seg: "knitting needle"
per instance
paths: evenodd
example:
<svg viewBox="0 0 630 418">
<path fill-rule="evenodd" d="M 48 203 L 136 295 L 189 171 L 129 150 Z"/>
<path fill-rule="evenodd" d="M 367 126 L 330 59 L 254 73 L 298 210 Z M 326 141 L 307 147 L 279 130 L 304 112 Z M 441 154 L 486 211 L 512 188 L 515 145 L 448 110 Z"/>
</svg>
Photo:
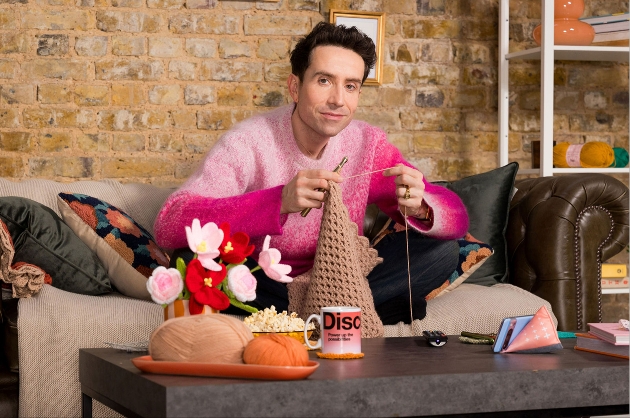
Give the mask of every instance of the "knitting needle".
<svg viewBox="0 0 630 418">
<path fill-rule="evenodd" d="M 338 165 L 332 172 L 339 173 L 342 168 L 348 160 L 348 158 L 344 156 L 340 163 Z M 301 215 L 302 217 L 306 217 L 312 208 L 306 208 L 301 211 Z M 324 190 L 322 189 L 316 189 L 317 191 L 324 192 Z"/>
</svg>

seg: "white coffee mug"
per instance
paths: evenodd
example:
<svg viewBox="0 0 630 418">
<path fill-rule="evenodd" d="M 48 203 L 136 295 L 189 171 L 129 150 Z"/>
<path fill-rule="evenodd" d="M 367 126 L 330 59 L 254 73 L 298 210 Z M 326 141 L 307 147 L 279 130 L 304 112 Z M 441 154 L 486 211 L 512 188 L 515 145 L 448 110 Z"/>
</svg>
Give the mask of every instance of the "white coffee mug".
<svg viewBox="0 0 630 418">
<path fill-rule="evenodd" d="M 322 353 L 335 354 L 356 354 L 361 353 L 361 309 L 358 307 L 342 307 L 322 307 L 320 311 L 320 315 L 314 314 L 310 315 L 305 322 L 304 339 L 307 346 L 312 349 L 316 349 L 321 348 Z M 307 332 L 308 326 L 312 319 L 316 319 L 320 325 L 320 337 L 315 345 L 311 345 L 308 339 Z"/>
</svg>

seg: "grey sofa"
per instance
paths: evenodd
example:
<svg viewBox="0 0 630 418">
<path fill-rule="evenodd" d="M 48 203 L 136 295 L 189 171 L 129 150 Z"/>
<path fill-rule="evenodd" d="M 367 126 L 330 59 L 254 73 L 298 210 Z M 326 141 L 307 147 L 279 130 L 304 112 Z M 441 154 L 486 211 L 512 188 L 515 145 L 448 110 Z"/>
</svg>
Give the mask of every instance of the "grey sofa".
<svg viewBox="0 0 630 418">
<path fill-rule="evenodd" d="M 494 332 L 501 319 L 507 316 L 529 314 L 545 304 L 551 312 L 562 314 L 560 323 L 571 329 L 581 316 L 581 322 L 596 320 L 599 296 L 598 277 L 592 274 L 602 260 L 622 248 L 609 243 L 611 235 L 620 243 L 628 237 L 627 222 L 610 222 L 617 215 L 627 218 L 628 208 L 627 187 L 604 176 L 584 176 L 574 179 L 569 192 L 572 209 L 542 202 L 552 200 L 564 187 L 561 178 L 528 180 L 515 194 L 508 227 L 508 256 L 510 264 L 510 282 L 488 287 L 464 283 L 453 291 L 428 302 L 426 319 L 414 322 L 413 327 L 403 324 L 386 326 L 385 337 L 417 335 L 424 329 L 440 329 L 449 334 L 458 334 L 463 330 L 482 333 Z M 102 296 L 87 296 L 66 292 L 47 285 L 36 295 L 26 300 L 2 300 L 7 370 L 0 375 L 0 415 L 17 416 L 18 376 L 19 380 L 19 416 L 80 416 L 80 388 L 78 378 L 78 348 L 104 347 L 106 342 L 122 343 L 148 340 L 151 331 L 163 321 L 162 308 L 154 303 L 128 298 L 116 293 Z M 56 196 L 59 192 L 78 192 L 98 197 L 122 209 L 152 233 L 154 218 L 162 203 L 173 190 L 144 184 L 122 184 L 112 180 L 64 183 L 42 180 L 15 182 L 0 179 L 0 196 L 21 196 L 35 200 L 57 211 Z M 532 237 L 532 224 L 559 217 L 568 220 L 565 230 L 569 231 L 572 224 L 587 236 L 597 230 L 597 243 L 575 246 L 572 234 L 559 238 L 555 234 L 539 233 Z M 527 254 L 539 254 L 538 245 L 554 246 L 553 254 L 568 254 L 562 263 L 552 263 L 563 269 L 579 260 L 579 266 L 560 277 L 548 277 L 549 267 L 540 268 Z M 365 224 L 365 234 L 372 234 L 379 229 L 379 214 L 370 208 Z M 94 412 L 95 416 L 111 416 L 114 412 L 95 402 Z M 521 244 L 527 240 L 535 241 L 524 249 Z M 582 305 L 576 313 L 576 296 Z M 556 296 L 554 287 L 564 295 Z M 597 248 L 597 254 L 585 254 Z M 594 214 L 589 207 L 597 207 Z"/>
</svg>

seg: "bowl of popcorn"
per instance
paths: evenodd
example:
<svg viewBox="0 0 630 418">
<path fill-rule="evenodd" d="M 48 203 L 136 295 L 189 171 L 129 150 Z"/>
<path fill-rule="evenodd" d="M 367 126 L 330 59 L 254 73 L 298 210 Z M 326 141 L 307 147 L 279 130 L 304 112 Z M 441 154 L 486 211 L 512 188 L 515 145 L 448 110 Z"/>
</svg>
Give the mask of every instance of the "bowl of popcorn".
<svg viewBox="0 0 630 418">
<path fill-rule="evenodd" d="M 303 319 L 299 318 L 295 312 L 288 314 L 286 310 L 278 313 L 273 305 L 269 308 L 265 308 L 245 318 L 244 322 L 249 328 L 254 336 L 256 337 L 273 333 L 288 336 L 297 340 L 304 344 L 304 336 L 303 332 L 305 328 L 305 324 Z M 308 327 L 307 334 L 308 338 L 310 338 L 316 326 L 311 322 Z"/>
</svg>

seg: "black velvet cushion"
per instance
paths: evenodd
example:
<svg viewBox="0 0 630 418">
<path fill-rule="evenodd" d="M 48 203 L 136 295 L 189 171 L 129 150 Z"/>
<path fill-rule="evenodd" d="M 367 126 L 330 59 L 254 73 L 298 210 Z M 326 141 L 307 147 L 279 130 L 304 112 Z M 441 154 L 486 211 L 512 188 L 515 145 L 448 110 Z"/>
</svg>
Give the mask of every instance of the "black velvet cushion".
<svg viewBox="0 0 630 418">
<path fill-rule="evenodd" d="M 15 252 L 12 264 L 21 261 L 38 266 L 51 276 L 53 286 L 70 292 L 89 295 L 96 295 L 111 292 L 110 280 L 105 269 L 95 253 L 86 246 L 52 209 L 30 199 L 18 197 L 0 197 L 0 218 L 6 225 L 12 238 Z"/>
<path fill-rule="evenodd" d="M 477 239 L 489 244 L 494 250 L 494 254 L 486 260 L 484 264 L 464 282 L 488 286 L 507 281 L 507 247 L 505 238 L 510 202 L 516 174 L 518 170 L 518 163 L 514 162 L 502 167 L 483 173 L 471 176 L 452 182 L 434 182 L 446 187 L 458 194 L 467 208 L 470 220 L 469 232 Z"/>
</svg>

